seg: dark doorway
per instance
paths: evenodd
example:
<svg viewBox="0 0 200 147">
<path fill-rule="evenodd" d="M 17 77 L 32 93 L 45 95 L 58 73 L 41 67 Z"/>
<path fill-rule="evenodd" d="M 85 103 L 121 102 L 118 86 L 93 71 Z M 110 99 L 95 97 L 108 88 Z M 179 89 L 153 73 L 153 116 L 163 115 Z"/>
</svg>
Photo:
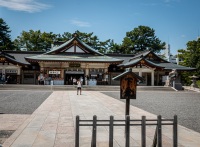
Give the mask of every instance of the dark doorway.
<svg viewBox="0 0 200 147">
<path fill-rule="evenodd" d="M 151 74 L 149 73 L 147 73 L 147 86 L 151 86 Z"/>
<path fill-rule="evenodd" d="M 25 73 L 23 76 L 23 84 L 34 84 L 34 73 Z"/>
<path fill-rule="evenodd" d="M 65 85 L 73 85 L 73 81 L 74 77 L 76 80 L 77 82 L 77 80 L 82 78 L 83 85 L 84 83 L 84 74 L 79 74 L 75 73 L 77 74 L 65 74 Z"/>
<path fill-rule="evenodd" d="M 17 74 L 9 73 L 10 74 L 6 74 L 6 78 L 7 84 L 17 84 Z"/>
</svg>

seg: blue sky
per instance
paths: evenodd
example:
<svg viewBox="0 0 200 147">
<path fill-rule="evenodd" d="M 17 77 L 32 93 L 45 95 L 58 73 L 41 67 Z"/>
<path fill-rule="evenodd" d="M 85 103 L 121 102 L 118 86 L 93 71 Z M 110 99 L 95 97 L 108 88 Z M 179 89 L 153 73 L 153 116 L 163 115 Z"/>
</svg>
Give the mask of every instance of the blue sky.
<svg viewBox="0 0 200 147">
<path fill-rule="evenodd" d="M 160 40 L 170 44 L 172 54 L 176 54 L 178 49 L 185 48 L 187 41 L 196 40 L 200 31 L 200 11 L 199 13 L 200 0 L 0 0 L 0 17 L 3 18 L 10 28 L 12 40 L 21 34 L 22 31 L 29 31 L 30 29 L 63 34 L 65 32 L 73 33 L 77 30 L 88 33 L 92 32 L 99 37 L 102 42 L 108 39 L 112 39 L 117 43 L 121 44 L 127 32 L 132 30 L 140 25 L 148 26 L 154 29 L 156 35 Z"/>
</svg>

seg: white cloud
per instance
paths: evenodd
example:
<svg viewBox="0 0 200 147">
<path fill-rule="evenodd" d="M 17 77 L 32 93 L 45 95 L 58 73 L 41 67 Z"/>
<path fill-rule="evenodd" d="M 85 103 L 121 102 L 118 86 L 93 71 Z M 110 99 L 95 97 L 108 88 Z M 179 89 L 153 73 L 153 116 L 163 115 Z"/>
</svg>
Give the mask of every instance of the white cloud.
<svg viewBox="0 0 200 147">
<path fill-rule="evenodd" d="M 74 20 L 70 20 L 71 24 L 81 27 L 91 27 L 91 24 L 88 22 L 81 21 L 76 19 L 72 19 Z"/>
<path fill-rule="evenodd" d="M 29 12 L 30 13 L 39 12 L 44 9 L 50 8 L 50 5 L 45 4 L 37 2 L 36 0 L 0 0 L 0 5 L 1 7 L 5 7 L 12 10 L 21 11 Z"/>
</svg>

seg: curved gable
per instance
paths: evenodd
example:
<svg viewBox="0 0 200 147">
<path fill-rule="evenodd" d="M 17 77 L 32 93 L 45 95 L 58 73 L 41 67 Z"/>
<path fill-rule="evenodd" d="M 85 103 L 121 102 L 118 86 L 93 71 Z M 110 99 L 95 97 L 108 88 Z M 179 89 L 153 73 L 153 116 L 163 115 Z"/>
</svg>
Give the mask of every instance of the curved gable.
<svg viewBox="0 0 200 147">
<path fill-rule="evenodd" d="M 159 65 L 152 62 L 148 60 L 147 61 L 144 57 L 142 58 L 138 58 L 130 61 L 124 64 L 120 65 L 121 66 L 126 68 L 129 67 L 140 67 L 145 66 L 153 68 L 157 68 L 161 69 L 165 67 L 160 65 Z"/>
<path fill-rule="evenodd" d="M 54 47 L 51 51 L 44 53 L 45 54 L 57 54 L 72 53 L 76 54 L 77 53 L 97 55 L 103 56 L 103 54 L 101 54 L 101 53 L 97 51 L 93 48 L 88 45 L 80 40 L 79 40 L 77 36 L 75 36 L 75 37 L 64 43 L 59 46 Z"/>
</svg>

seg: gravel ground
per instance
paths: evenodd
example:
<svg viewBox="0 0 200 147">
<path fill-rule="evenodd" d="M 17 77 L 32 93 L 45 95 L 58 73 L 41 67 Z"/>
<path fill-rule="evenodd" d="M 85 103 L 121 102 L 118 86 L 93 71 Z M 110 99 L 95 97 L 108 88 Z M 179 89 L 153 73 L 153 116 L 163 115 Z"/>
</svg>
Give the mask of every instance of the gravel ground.
<svg viewBox="0 0 200 147">
<path fill-rule="evenodd" d="M 0 91 L 0 114 L 32 114 L 46 99 L 52 92 L 46 91 Z"/>
<path fill-rule="evenodd" d="M 135 100 L 130 100 L 131 105 L 135 106 L 151 113 L 158 115 L 160 115 L 165 118 L 172 118 L 176 114 L 178 117 L 178 123 L 181 125 L 198 132 L 200 133 L 200 93 L 192 92 L 169 92 L 153 91 L 150 91 L 146 92 L 137 92 L 137 99 Z M 120 100 L 120 94 L 119 92 L 101 92 L 107 95 L 117 99 Z M 126 102 L 124 101 L 126 100 L 121 100 L 122 101 Z M 130 114 L 133 115 L 135 114 Z"/>
</svg>

